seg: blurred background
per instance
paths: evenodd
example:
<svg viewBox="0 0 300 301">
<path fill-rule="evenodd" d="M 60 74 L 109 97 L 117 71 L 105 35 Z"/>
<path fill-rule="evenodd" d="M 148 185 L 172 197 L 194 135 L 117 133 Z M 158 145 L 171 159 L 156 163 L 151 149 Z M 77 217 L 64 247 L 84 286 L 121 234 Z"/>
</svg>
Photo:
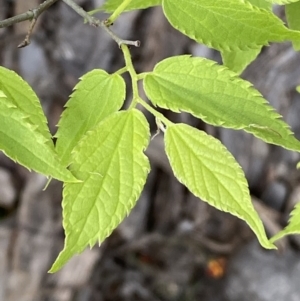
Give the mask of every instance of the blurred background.
<svg viewBox="0 0 300 301">
<path fill-rule="evenodd" d="M 285 238 L 278 243 L 278 251 L 263 250 L 246 224 L 234 217 L 216 210 L 193 196 L 174 177 L 164 153 L 163 134 L 161 133 L 152 140 L 147 152 L 152 168 L 143 193 L 133 211 L 104 243 L 73 258 L 62 270 L 55 274 L 46 273 L 63 246 L 64 235 L 61 224 L 61 184 L 53 180 L 46 191 L 42 191 L 46 183 L 46 178 L 16 165 L 0 152 L 0 301 L 234 301 L 300 301 L 300 239 L 296 236 Z M 0 65 L 16 70 L 31 85 L 39 97 L 49 121 L 49 126 L 53 134 L 64 105 L 79 77 L 97 67 L 113 72 L 124 66 L 122 54 L 118 47 L 103 30 L 85 25 L 80 17 L 60 0 L 39 18 L 30 46 L 19 50 L 17 46 L 25 37 L 30 22 L 25 22 L 0 30 Z M 254 205 L 263 221 L 269 236 L 275 235 L 286 223 L 290 212 L 295 204 L 300 201 L 300 175 L 295 166 L 300 159 L 298 154 L 265 143 L 242 131 L 235 131 L 209 126 L 185 113 L 179 114 L 163 112 L 175 122 L 186 122 L 215 136 L 223 142 L 243 167 L 248 180 Z M 167 57 L 182 54 L 192 54 L 221 62 L 219 53 L 196 43 L 175 30 L 167 22 L 160 7 L 125 13 L 115 23 L 112 29 L 122 38 L 141 41 L 141 48 L 131 48 L 134 64 L 138 72 L 151 71 L 156 63 Z M 300 54 L 293 51 L 289 43 L 272 45 L 264 48 L 256 61 L 247 68 L 242 77 L 250 81 L 280 113 L 295 133 L 296 137 L 300 139 L 300 97 L 294 89 L 300 82 Z M 19 14 L 37 6 L 41 0 L 0 0 L 0 20 Z M 104 2 L 100 0 L 76 0 L 87 11 L 99 6 Z M 152 116 L 146 113 L 153 135 L 157 130 Z M 283 9 L 275 8 L 277 14 L 284 19 Z M 128 100 L 131 95 L 130 84 L 127 90 Z M 129 77 L 125 75 L 126 82 L 130 83 Z"/>
</svg>

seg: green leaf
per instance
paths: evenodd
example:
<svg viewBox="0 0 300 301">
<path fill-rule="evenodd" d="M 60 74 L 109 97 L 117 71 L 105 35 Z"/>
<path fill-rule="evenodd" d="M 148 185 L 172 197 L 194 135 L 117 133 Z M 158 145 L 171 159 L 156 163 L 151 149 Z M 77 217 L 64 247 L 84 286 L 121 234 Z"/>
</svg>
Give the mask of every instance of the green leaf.
<svg viewBox="0 0 300 301">
<path fill-rule="evenodd" d="M 243 50 L 222 50 L 221 53 L 224 65 L 233 71 L 234 71 L 239 74 L 256 58 L 261 51 L 262 47 L 262 46 L 259 47 L 255 49 Z M 267 0 L 248 0 L 251 4 L 264 9 L 271 10 L 271 4 L 267 2 L 265 1 Z"/>
<path fill-rule="evenodd" d="M 285 5 L 285 4 L 297 2 L 300 0 L 265 0 L 273 4 Z"/>
<path fill-rule="evenodd" d="M 62 115 L 61 119 L 58 124 L 59 128 L 55 136 L 57 137 L 56 148 L 57 152 L 61 158 L 63 164 L 67 167 L 70 163 L 70 155 L 74 147 L 87 131 L 111 114 L 119 110 L 123 104 L 125 97 L 125 83 L 122 77 L 116 74 L 111 75 L 103 70 L 95 69 L 82 77 L 80 82 L 75 86 L 74 91 L 66 105 L 66 108 Z"/>
<path fill-rule="evenodd" d="M 271 242 L 274 242 L 278 240 L 287 235 L 296 234 L 300 234 L 300 203 L 298 203 L 295 207 L 293 211 L 291 213 L 291 217 L 289 221 L 289 223 L 285 228 L 270 239 Z"/>
<path fill-rule="evenodd" d="M 63 224 L 66 236 L 65 245 L 63 250 L 49 272 L 54 272 L 61 268 L 74 254 L 82 252 L 87 245 L 91 247 L 97 242 L 102 242 L 132 209 L 140 195 L 150 168 L 148 159 L 143 152 L 149 143 L 149 126 L 144 116 L 139 110 L 133 110 L 114 113 L 92 130 L 88 132 L 75 148 L 73 154 L 73 162 L 70 167 L 76 176 L 84 181 L 82 183 L 71 185 L 67 183 L 64 188 L 63 211 Z"/>
<path fill-rule="evenodd" d="M 300 30 L 300 17 L 299 19 L 300 13 L 300 2 L 295 2 L 297 3 L 292 3 L 285 6 L 285 10 L 286 14 L 287 22 L 290 28 L 294 30 Z M 300 50 L 300 41 L 294 41 L 293 44 L 294 47 L 296 51 Z"/>
<path fill-rule="evenodd" d="M 64 168 L 61 164 L 55 150 L 46 143 L 48 141 L 40 131 L 37 125 L 32 125 L 30 121 L 29 123 L 30 117 L 13 104 L 13 100 L 6 96 L 4 92 L 0 90 L 0 149 L 9 157 L 13 160 L 30 169 L 32 169 L 45 175 L 67 182 L 79 182 L 66 168 Z"/>
<path fill-rule="evenodd" d="M 262 46 L 256 49 L 244 50 L 225 50 L 221 51 L 221 55 L 222 57 L 223 63 L 226 67 L 239 74 L 256 58 L 261 51 Z"/>
<path fill-rule="evenodd" d="M 162 0 L 132 0 L 128 6 L 126 7 L 125 11 L 129 11 L 139 9 L 143 9 L 155 6 L 161 5 Z M 101 8 L 101 10 L 105 10 L 104 11 L 109 13 L 114 12 L 123 1 L 124 0 L 107 0 Z"/>
<path fill-rule="evenodd" d="M 45 116 L 39 100 L 35 93 L 29 85 L 17 74 L 13 71 L 0 66 L 0 90 L 2 90 L 12 103 L 15 106 L 27 116 L 27 121 L 36 126 L 36 131 L 39 131 L 45 138 L 45 143 L 54 149 L 54 147 L 51 134 L 47 125 L 47 120 Z"/>
<path fill-rule="evenodd" d="M 268 42 L 279 42 L 293 39 L 300 40 L 300 33 L 290 30 L 284 26 L 282 21 L 272 13 L 253 5 L 249 2 L 242 0 L 190 0 L 187 5 L 186 0 L 163 0 L 162 4 L 164 12 L 171 25 L 186 35 L 200 43 L 203 43 L 210 47 L 220 50 L 236 50 L 234 49 L 246 50 L 250 48 L 257 48 L 262 45 L 268 45 Z"/>
<path fill-rule="evenodd" d="M 266 236 L 262 223 L 251 202 L 247 183 L 245 177 L 241 168 L 225 147 L 216 139 L 202 131 L 196 129 L 185 124 L 178 124 L 176 125 L 168 126 L 165 135 L 165 146 L 167 155 L 174 173 L 178 180 L 182 183 L 195 195 L 218 209 L 232 214 L 246 221 L 258 238 L 262 246 L 266 248 L 274 248 L 274 245 L 269 242 Z"/>
<path fill-rule="evenodd" d="M 261 95 L 258 91 L 253 88 L 250 83 L 241 79 L 234 73 L 225 67 L 217 65 L 215 62 L 202 58 L 192 58 L 189 56 L 178 56 L 176 57 L 168 58 L 157 64 L 153 72 L 147 74 L 144 81 L 144 87 L 146 94 L 154 105 L 177 112 L 183 111 L 188 112 L 208 123 L 213 125 L 236 129 L 242 129 L 269 143 L 275 144 L 291 150 L 300 151 L 300 143 L 292 134 L 288 126 Z"/>
<path fill-rule="evenodd" d="M 268 10 L 271 10 L 272 8 L 272 4 L 266 0 L 246 0 L 249 2 L 253 5 L 258 7 L 261 8 Z M 295 0 L 297 1 L 299 0 Z"/>
</svg>

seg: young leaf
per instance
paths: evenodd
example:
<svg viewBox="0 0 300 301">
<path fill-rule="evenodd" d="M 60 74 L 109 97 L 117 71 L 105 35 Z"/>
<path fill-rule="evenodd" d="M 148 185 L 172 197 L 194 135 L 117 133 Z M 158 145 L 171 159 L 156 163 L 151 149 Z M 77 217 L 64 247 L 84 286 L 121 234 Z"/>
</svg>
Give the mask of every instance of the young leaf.
<svg viewBox="0 0 300 301">
<path fill-rule="evenodd" d="M 269 143 L 275 144 L 291 150 L 300 151 L 300 143 L 292 134 L 287 124 L 281 120 L 281 116 L 271 107 L 258 91 L 253 88 L 250 83 L 239 78 L 233 72 L 222 66 L 217 65 L 215 62 L 202 58 L 192 58 L 189 56 L 178 56 L 176 57 L 168 58 L 157 64 L 153 72 L 147 74 L 144 81 L 145 92 L 153 104 L 176 112 L 183 111 L 188 112 L 210 124 L 235 129 L 242 129 Z"/>
<path fill-rule="evenodd" d="M 26 115 L 28 116 L 27 121 L 37 126 L 36 131 L 38 131 L 45 137 L 45 141 L 50 147 L 54 148 L 51 134 L 47 125 L 47 120 L 45 116 L 39 100 L 35 93 L 32 89 L 18 74 L 13 71 L 0 66 L 0 90 L 2 90 L 12 103 L 15 106 Z"/>
<path fill-rule="evenodd" d="M 278 42 L 287 40 L 300 39 L 300 33 L 290 30 L 284 26 L 282 21 L 272 13 L 253 5 L 249 2 L 242 0 L 190 0 L 187 5 L 186 0 L 163 0 L 162 4 L 164 13 L 172 26 L 186 35 L 200 43 L 203 43 L 210 47 L 220 50 L 236 50 L 234 49 L 246 50 L 250 48 L 257 48 L 262 45 L 268 45 L 268 41 Z"/>
<path fill-rule="evenodd" d="M 222 50 L 221 53 L 224 65 L 233 71 L 234 71 L 239 74 L 254 60 L 261 51 L 262 47 L 263 46 L 259 46 L 259 47 L 255 49 L 243 50 Z M 267 2 L 265 1 L 267 0 L 248 0 L 251 4 L 264 9 L 271 10 L 271 4 Z"/>
<path fill-rule="evenodd" d="M 196 129 L 185 124 L 179 124 L 168 126 L 165 135 L 165 149 L 174 173 L 178 180 L 184 184 L 193 194 L 220 210 L 230 213 L 246 221 L 256 235 L 262 246 L 266 248 L 274 248 L 274 245 L 268 241 L 262 223 L 251 202 L 247 183 L 245 177 L 241 168 L 233 157 L 221 143 L 216 139 L 202 131 Z"/>
<path fill-rule="evenodd" d="M 278 240 L 287 235 L 296 234 L 300 234 L 300 203 L 298 203 L 295 207 L 293 211 L 291 213 L 291 217 L 289 221 L 289 224 L 281 231 L 271 238 L 270 241 L 273 242 Z"/>
<path fill-rule="evenodd" d="M 84 181 L 73 186 L 68 183 L 64 186 L 63 213 L 63 221 L 66 237 L 64 248 L 49 272 L 54 272 L 61 268 L 74 254 L 82 252 L 87 245 L 91 247 L 97 242 L 102 242 L 132 209 L 141 193 L 149 170 L 149 161 L 143 152 L 148 145 L 150 133 L 147 121 L 140 111 L 134 109 L 129 111 L 117 112 L 107 118 L 92 130 L 88 132 L 74 149 L 73 156 L 73 162 L 70 167 L 76 176 Z"/>
<path fill-rule="evenodd" d="M 63 113 L 58 125 L 59 127 L 55 136 L 58 138 L 56 144 L 56 149 L 64 165 L 67 166 L 70 164 L 70 154 L 74 147 L 86 132 L 101 121 L 106 117 L 120 109 L 125 99 L 125 83 L 122 77 L 116 74 L 111 75 L 103 70 L 95 69 L 82 77 L 80 82 L 75 86 L 74 91 L 66 105 L 66 109 Z"/>
<path fill-rule="evenodd" d="M 14 105 L 12 100 L 3 93 L 3 91 L 0 91 L 0 149 L 9 157 L 13 160 L 30 169 L 32 169 L 45 175 L 67 182 L 78 182 L 78 180 L 64 167 L 61 164 L 55 150 L 46 143 L 48 140 L 40 132 L 37 128 L 37 125 L 32 125 L 27 114 L 26 114 Z"/>
<path fill-rule="evenodd" d="M 161 5 L 162 0 L 132 0 L 128 6 L 126 7 L 125 11 L 129 11 L 138 9 L 142 9 L 149 8 L 149 7 Z M 117 9 L 118 7 L 124 0 L 109 0 L 105 2 L 101 10 L 103 10 L 106 12 L 110 13 Z"/>
<path fill-rule="evenodd" d="M 288 4 L 285 6 L 285 10 L 286 14 L 287 22 L 290 28 L 296 30 L 300 30 L 300 17 L 299 19 L 300 13 L 300 2 L 296 2 L 294 3 Z M 296 51 L 300 50 L 300 41 L 294 41 L 293 44 L 294 47 Z"/>
</svg>

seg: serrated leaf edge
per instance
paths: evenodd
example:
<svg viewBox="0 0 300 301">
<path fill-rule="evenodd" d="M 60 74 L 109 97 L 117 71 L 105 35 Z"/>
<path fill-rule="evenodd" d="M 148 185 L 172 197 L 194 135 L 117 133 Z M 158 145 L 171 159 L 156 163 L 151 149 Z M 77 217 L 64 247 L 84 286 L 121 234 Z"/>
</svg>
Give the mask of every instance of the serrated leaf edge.
<svg viewBox="0 0 300 301">
<path fill-rule="evenodd" d="M 239 86 L 252 92 L 252 96 L 258 98 L 260 103 L 259 104 L 264 105 L 269 113 L 269 117 L 273 117 L 271 119 L 283 121 L 282 127 L 289 131 L 286 135 L 293 136 L 293 133 L 289 125 L 285 123 L 282 117 L 270 104 L 262 95 L 258 90 L 256 90 L 252 83 L 240 78 L 237 74 L 229 69 L 225 65 L 220 65 L 216 62 L 205 58 L 193 57 L 190 55 L 181 55 L 174 57 L 168 58 L 160 62 L 155 66 L 154 70 L 146 75 L 146 77 L 154 74 L 155 76 L 160 77 L 154 73 L 159 68 L 160 64 L 169 60 L 182 57 L 189 58 L 192 60 L 197 60 L 206 62 L 210 68 L 216 68 L 217 73 L 221 74 L 225 71 L 228 79 L 232 79 L 237 82 Z M 224 121 L 217 124 L 212 123 L 208 120 L 206 116 L 200 113 L 197 113 L 191 110 L 179 110 L 175 108 L 170 105 L 158 105 L 150 99 L 155 107 L 159 107 L 170 110 L 177 113 L 184 112 L 189 113 L 198 118 L 200 118 L 207 123 L 210 124 L 238 130 L 243 130 L 257 136 L 248 129 L 251 127 L 254 125 L 242 126 L 238 127 L 233 125 L 231 126 L 224 125 Z"/>
<path fill-rule="evenodd" d="M 78 82 L 74 87 L 70 96 L 68 100 L 64 106 L 64 109 L 60 117 L 60 119 L 57 125 L 58 130 L 61 126 L 61 124 L 65 115 L 68 115 L 68 113 L 67 109 L 74 106 L 73 105 L 72 100 L 76 95 L 77 90 L 81 89 L 81 85 L 83 84 L 83 80 L 87 77 L 91 75 L 91 73 L 100 72 L 106 75 L 111 75 L 102 69 L 93 69 L 93 70 L 87 73 L 80 77 Z M 57 130 L 54 136 L 55 138 L 59 138 L 59 131 Z"/>
<path fill-rule="evenodd" d="M 110 229 L 115 229 L 120 223 L 130 212 L 136 203 L 141 194 L 143 188 L 146 183 L 141 179 L 136 180 L 136 188 L 140 187 L 141 192 L 138 192 L 138 188 L 133 192 L 136 192 L 132 196 L 128 201 L 130 205 L 130 209 L 128 206 L 125 216 L 115 216 L 118 217 L 113 219 L 109 229 L 102 230 L 104 235 L 100 236 L 91 238 L 89 242 L 88 241 L 88 245 L 91 249 L 98 241 L 99 246 L 113 231 Z M 147 167 L 141 167 L 145 173 L 147 179 L 147 174 L 149 174 L 150 168 L 149 160 L 147 156 L 146 156 L 144 152 L 148 146 L 149 142 L 149 139 L 143 138 L 143 145 L 145 145 L 141 154 L 143 159 L 147 163 Z M 80 145 L 84 144 L 86 139 L 94 133 L 97 129 L 99 127 L 105 122 L 107 118 L 112 117 L 112 115 L 107 117 L 97 125 L 97 128 L 94 127 L 85 134 L 80 141 L 77 147 L 80 149 Z M 63 227 L 66 233 L 70 229 L 68 220 L 71 214 L 66 212 L 66 202 L 62 202 L 62 206 L 63 210 L 66 214 L 63 219 Z M 82 250 L 77 252 L 71 251 L 77 246 L 72 246 L 69 252 L 76 254 L 80 254 L 84 249 L 85 247 L 81 249 Z M 70 196 L 65 189 L 63 189 L 63 200 Z M 129 111 L 119 111 L 112 114 L 114 115 L 118 115 L 131 112 Z M 77 156 L 77 152 L 75 148 L 75 152 L 73 149 L 73 156 Z M 68 244 L 67 240 L 68 236 L 66 237 L 65 246 L 69 245 Z M 77 185 L 72 183 L 68 183 L 64 185 Z M 138 112 L 141 113 L 141 112 L 135 109 L 131 109 Z M 149 133 L 149 125 L 147 122 L 148 131 Z M 66 249 L 64 248 L 62 252 Z"/>
<path fill-rule="evenodd" d="M 296 215 L 300 213 L 300 203 L 297 203 L 293 209 L 290 215 L 287 226 L 279 232 L 273 236 L 270 240 L 272 243 L 288 235 L 299 234 L 300 234 L 300 228 L 297 230 L 290 230 L 291 225 L 292 227 L 293 220 Z"/>
<path fill-rule="evenodd" d="M 35 110 L 32 115 L 38 117 L 41 122 L 45 127 L 41 131 L 38 127 L 40 125 L 37 125 L 38 130 L 44 137 L 47 145 L 52 148 L 52 146 L 54 150 L 54 145 L 52 140 L 52 136 L 48 127 L 48 121 L 45 115 L 42 107 L 38 97 L 31 87 L 19 74 L 12 70 L 0 66 L 0 74 L 2 70 L 11 74 L 11 75 L 16 77 L 19 81 L 23 83 L 25 89 L 25 86 L 27 90 L 27 94 L 31 100 L 31 104 L 34 106 Z M 29 113 L 25 112 L 18 107 L 14 100 L 14 98 L 9 95 L 5 94 L 4 91 L 2 91 L 18 109 L 26 114 L 28 114 Z M 5 84 L 1 83 L 1 79 L 0 81 L 0 91 L 1 89 L 1 84 L 5 87 Z M 32 124 L 33 124 L 29 119 L 28 121 Z M 30 118 L 30 115 L 28 115 L 28 118 Z"/>
<path fill-rule="evenodd" d="M 216 43 L 215 41 L 211 40 L 206 40 L 200 37 L 197 37 L 195 32 L 193 33 L 189 33 L 184 29 L 174 25 L 169 19 L 165 11 L 165 9 L 164 4 L 166 0 L 162 0 L 162 5 L 164 14 L 168 20 L 171 25 L 176 29 L 197 42 L 205 44 L 207 47 L 219 50 L 233 51 L 236 50 L 250 50 L 255 49 L 261 46 L 269 46 L 269 42 L 267 40 L 267 42 L 263 44 L 253 43 L 252 42 L 246 45 L 240 46 L 231 45 Z M 266 12 L 270 15 L 270 11 L 267 10 L 253 5 L 249 2 L 244 0 L 238 0 L 253 10 L 262 11 Z M 283 25 L 285 24 L 278 17 L 274 15 Z M 285 27 L 288 31 L 289 29 Z"/>
<path fill-rule="evenodd" d="M 213 141 L 218 144 L 220 148 L 224 151 L 226 158 L 233 162 L 232 167 L 234 167 L 236 172 L 238 176 L 241 176 L 241 181 L 239 181 L 240 185 L 239 185 L 245 198 L 245 194 L 249 196 L 249 203 L 243 204 L 242 208 L 243 208 L 246 212 L 247 208 L 258 216 L 253 206 L 251 206 L 251 200 L 249 192 L 249 188 L 243 171 L 241 167 L 230 152 L 227 149 L 219 140 L 209 135 L 203 131 L 198 130 L 209 139 Z M 257 236 L 258 239 L 264 247 L 269 248 L 274 248 L 276 247 L 271 245 L 267 246 L 267 241 L 266 234 L 261 232 L 264 228 L 262 223 L 260 219 L 258 220 L 260 225 L 257 229 L 258 231 L 255 230 L 250 223 L 237 212 L 232 212 L 227 209 L 222 207 L 220 203 L 219 204 L 222 211 L 227 212 L 241 219 L 247 223 L 254 233 L 260 233 L 260 235 L 264 234 L 266 241 L 264 241 L 261 237 Z M 172 168 L 173 172 L 175 176 L 179 181 L 181 183 L 185 186 L 190 190 L 189 186 L 181 176 Z M 210 203 L 212 202 L 208 200 L 191 190 L 191 192 L 199 198 L 204 201 L 210 205 L 216 207 Z M 248 220 L 252 219 L 252 224 L 257 225 L 257 220 L 253 219 L 251 215 L 249 215 Z M 172 161 L 167 152 L 166 153 L 170 164 Z M 175 124 L 171 126 L 168 126 L 167 131 L 170 127 L 174 127 L 181 124 Z M 217 162 L 218 164 L 221 162 Z M 230 192 L 226 189 L 230 193 Z"/>
</svg>

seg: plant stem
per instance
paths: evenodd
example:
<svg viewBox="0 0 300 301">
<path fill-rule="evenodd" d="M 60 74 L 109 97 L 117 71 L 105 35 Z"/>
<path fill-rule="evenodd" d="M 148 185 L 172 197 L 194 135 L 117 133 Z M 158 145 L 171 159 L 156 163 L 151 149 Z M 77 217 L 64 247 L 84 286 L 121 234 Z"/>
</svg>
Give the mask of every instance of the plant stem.
<svg viewBox="0 0 300 301">
<path fill-rule="evenodd" d="M 143 107 L 151 113 L 159 120 L 165 124 L 166 126 L 170 126 L 173 125 L 173 122 L 172 122 L 168 119 L 162 114 L 149 105 L 147 102 L 140 98 L 138 99 L 138 103 L 142 105 Z"/>
<path fill-rule="evenodd" d="M 132 63 L 131 55 L 129 51 L 128 46 L 124 44 L 122 44 L 121 47 L 121 49 L 123 52 L 124 57 L 126 66 L 129 73 L 131 77 L 132 85 L 133 97 L 132 102 L 129 108 L 131 108 L 135 107 L 138 102 L 139 97 L 138 88 L 138 80 L 136 72 L 134 67 Z"/>
<path fill-rule="evenodd" d="M 167 126 L 174 124 L 169 120 L 162 114 L 149 105 L 149 104 L 140 97 L 138 91 L 138 80 L 141 79 L 141 74 L 137 75 L 137 74 L 132 63 L 131 55 L 127 45 L 123 44 L 121 47 L 124 57 L 127 70 L 129 73 L 131 77 L 132 85 L 133 97 L 132 102 L 129 107 L 129 109 L 134 108 L 138 103 L 142 105 L 142 106 L 156 117 L 156 118 Z M 145 75 L 148 73 L 142 73 Z"/>
<path fill-rule="evenodd" d="M 108 26 L 115 22 L 115 21 L 126 8 L 130 3 L 133 0 L 123 0 L 123 1 L 117 8 L 113 13 L 105 22 L 107 26 Z"/>
<path fill-rule="evenodd" d="M 0 21 L 0 28 L 4 28 L 27 20 L 37 19 L 39 16 L 41 14 L 46 10 L 52 5 L 59 0 L 46 0 L 37 7 L 33 9 L 31 9 L 26 12 L 12 17 L 4 20 Z"/>
<path fill-rule="evenodd" d="M 144 79 L 146 75 L 150 73 L 151 72 L 145 72 L 141 73 L 137 75 L 138 79 L 139 80 L 140 80 Z"/>
<path fill-rule="evenodd" d="M 114 74 L 122 75 L 124 73 L 128 71 L 127 65 L 126 67 L 124 67 L 116 71 Z"/>
</svg>

